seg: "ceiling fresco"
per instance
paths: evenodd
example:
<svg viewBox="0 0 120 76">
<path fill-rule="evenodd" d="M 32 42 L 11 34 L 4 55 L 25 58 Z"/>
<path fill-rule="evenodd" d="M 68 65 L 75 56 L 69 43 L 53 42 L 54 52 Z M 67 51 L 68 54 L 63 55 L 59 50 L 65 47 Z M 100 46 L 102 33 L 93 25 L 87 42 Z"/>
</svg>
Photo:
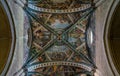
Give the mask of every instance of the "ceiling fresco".
<svg viewBox="0 0 120 76">
<path fill-rule="evenodd" d="M 23 9 L 25 13 L 24 27 L 25 32 L 24 32 L 27 36 L 27 40 L 25 40 L 25 51 L 27 48 L 27 53 L 25 53 L 25 62 L 21 69 L 19 70 L 23 69 L 26 76 L 93 76 L 96 68 L 94 60 L 95 50 L 94 51 L 95 45 L 94 46 L 95 40 L 95 36 L 94 32 L 95 26 L 94 12 L 96 8 L 94 5 L 95 5 L 95 1 L 93 0 L 27 0 L 26 3 L 25 3 L 21 1 L 24 5 Z M 14 74 L 17 75 L 17 73 Z"/>
</svg>

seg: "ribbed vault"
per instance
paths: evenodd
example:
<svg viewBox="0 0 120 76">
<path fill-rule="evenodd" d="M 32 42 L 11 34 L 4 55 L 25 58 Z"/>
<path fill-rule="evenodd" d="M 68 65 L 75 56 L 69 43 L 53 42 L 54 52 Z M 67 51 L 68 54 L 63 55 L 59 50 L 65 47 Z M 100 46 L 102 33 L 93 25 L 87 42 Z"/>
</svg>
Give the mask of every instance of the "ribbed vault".
<svg viewBox="0 0 120 76">
<path fill-rule="evenodd" d="M 27 0 L 25 3 L 21 1 L 16 1 L 16 3 L 22 7 L 27 16 L 29 25 L 29 29 L 24 29 L 29 31 L 28 34 L 28 39 L 29 53 L 24 65 L 23 66 L 20 70 L 23 70 L 26 75 L 32 76 L 37 75 L 41 75 L 46 76 L 46 75 L 50 76 L 57 75 L 69 76 L 74 75 L 83 75 L 81 74 L 89 75 L 93 75 L 96 68 L 94 61 L 94 51 L 95 46 L 93 44 L 95 43 L 94 38 L 95 40 L 94 28 L 95 30 L 93 14 L 96 8 L 95 5 L 94 1 L 88 0 L 84 1 L 80 0 L 73 1 L 75 0 L 60 0 L 62 1 L 49 0 L 43 1 L 45 0 Z M 16 73 L 13 75 L 17 75 L 17 71 Z"/>
</svg>

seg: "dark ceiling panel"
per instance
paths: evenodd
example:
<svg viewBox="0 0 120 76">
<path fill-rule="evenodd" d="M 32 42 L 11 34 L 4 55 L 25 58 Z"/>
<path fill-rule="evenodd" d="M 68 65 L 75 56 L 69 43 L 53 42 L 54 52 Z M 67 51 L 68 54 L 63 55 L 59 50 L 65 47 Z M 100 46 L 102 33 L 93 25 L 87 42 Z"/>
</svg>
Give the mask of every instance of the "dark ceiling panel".
<svg viewBox="0 0 120 76">
<path fill-rule="evenodd" d="M 120 38 L 120 5 L 115 12 L 114 15 L 111 27 L 111 31 L 110 34 L 111 32 L 111 37 L 114 38 Z"/>
<path fill-rule="evenodd" d="M 119 4 L 115 11 L 114 15 L 113 15 L 110 27 L 110 33 L 109 31 L 110 38 L 109 36 L 110 47 L 111 51 L 110 49 L 111 56 L 115 65 L 115 66 L 120 74 L 120 4 Z"/>
<path fill-rule="evenodd" d="M 7 62 L 8 57 L 10 52 L 12 41 L 12 37 L 10 25 L 6 14 L 4 10 L 1 5 L 0 3 L 0 74 L 2 72 Z"/>
</svg>

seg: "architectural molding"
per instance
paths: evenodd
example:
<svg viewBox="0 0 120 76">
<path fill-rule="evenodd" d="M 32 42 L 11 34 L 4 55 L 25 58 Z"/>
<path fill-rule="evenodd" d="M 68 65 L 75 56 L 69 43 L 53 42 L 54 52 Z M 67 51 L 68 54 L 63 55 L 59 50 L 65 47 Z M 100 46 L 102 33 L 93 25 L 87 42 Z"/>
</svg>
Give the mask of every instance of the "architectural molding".
<svg viewBox="0 0 120 76">
<path fill-rule="evenodd" d="M 11 36 L 11 42 L 12 40 L 11 44 L 11 48 L 8 50 L 10 51 L 8 57 L 7 61 L 5 65 L 4 69 L 0 75 L 3 76 L 5 76 L 8 71 L 11 64 L 14 53 L 15 46 L 16 40 L 16 35 L 15 30 L 14 23 L 11 12 L 6 1 L 7 0 L 0 0 L 0 3 L 2 7 L 3 8 L 6 15 L 8 19 L 9 24 L 8 22 L 9 25 L 6 26 L 10 26 L 10 28 L 11 32 L 10 30 Z M 6 48 L 8 48 L 7 46 Z M 7 22 L 7 21 L 6 20 L 6 22 Z M 3 24 L 3 26 L 4 26 L 4 25 Z"/>
<path fill-rule="evenodd" d="M 114 61 L 111 53 L 110 40 L 109 40 L 110 38 L 109 34 L 110 36 L 110 28 L 112 25 L 111 26 L 111 22 L 113 18 L 113 16 L 116 14 L 114 14 L 117 8 L 120 3 L 119 4 L 120 1 L 118 0 L 114 0 L 110 8 L 105 22 L 104 33 L 104 39 L 103 37 L 104 41 L 104 42 L 106 54 L 108 61 L 110 67 L 114 75 L 115 76 L 119 76 L 120 74 L 119 74 L 115 64 L 114 65 Z"/>
</svg>

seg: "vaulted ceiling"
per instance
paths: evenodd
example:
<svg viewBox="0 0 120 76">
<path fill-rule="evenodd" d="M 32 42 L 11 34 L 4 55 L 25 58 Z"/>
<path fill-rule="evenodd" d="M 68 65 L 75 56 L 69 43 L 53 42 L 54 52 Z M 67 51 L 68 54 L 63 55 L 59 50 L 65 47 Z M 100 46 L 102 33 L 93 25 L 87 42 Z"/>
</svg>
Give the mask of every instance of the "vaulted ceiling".
<svg viewBox="0 0 120 76">
<path fill-rule="evenodd" d="M 10 56 L 13 56 L 14 44 L 16 42 L 13 40 L 16 40 L 14 36 L 16 35 L 14 35 L 15 33 L 13 32 L 13 28 L 11 27 L 11 21 L 13 22 L 8 14 L 4 8 L 5 7 L 0 4 L 0 73 L 5 72 L 7 71 L 5 70 L 3 69 L 7 69 L 8 71 L 8 68 L 10 64 L 13 65 L 9 62 L 11 62 L 11 58 L 13 58 Z M 117 70 L 120 74 L 120 57 L 119 59 L 120 55 L 120 2 L 118 6 L 114 8 L 112 16 L 110 19 L 110 23 L 109 24 L 104 27 L 106 27 L 105 30 L 104 34 L 105 36 L 105 46 L 109 46 L 105 49 L 107 50 L 106 54 L 107 52 L 111 53 L 109 54 L 110 56 L 110 60 L 114 63 L 112 64 L 110 63 L 109 58 L 108 56 L 108 61 L 110 65 L 108 66 L 112 67 L 110 66 L 115 66 L 115 70 L 116 68 Z M 67 0 L 61 0 L 59 3 L 59 0 L 50 0 L 54 2 L 52 3 L 56 3 L 60 4 L 64 2 L 65 1 Z M 44 5 L 40 4 L 42 5 L 38 5 L 36 6 L 43 7 L 44 7 Z M 56 5 L 52 4 L 55 5 L 50 7 L 53 8 L 58 8 L 53 6 L 55 6 Z M 101 64 L 100 62 L 100 65 L 104 65 L 104 63 Z M 13 27 L 15 25 L 13 24 L 12 24 Z M 8 65 L 7 66 L 7 67 L 4 66 Z M 17 27 L 16 29 L 18 29 Z M 13 48 L 12 50 L 11 48 L 12 48 Z M 106 55 L 108 55 L 107 53 Z M 112 70 L 114 70 L 113 68 Z M 64 11 L 64 8 L 63 9 Z"/>
</svg>

